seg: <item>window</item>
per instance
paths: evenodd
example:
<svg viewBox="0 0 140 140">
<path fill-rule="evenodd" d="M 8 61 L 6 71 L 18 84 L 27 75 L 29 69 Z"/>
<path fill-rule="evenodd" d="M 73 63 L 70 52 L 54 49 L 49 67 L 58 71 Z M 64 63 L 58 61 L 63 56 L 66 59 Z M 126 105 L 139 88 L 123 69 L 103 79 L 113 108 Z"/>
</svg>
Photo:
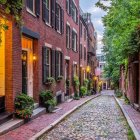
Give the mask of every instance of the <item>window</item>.
<svg viewBox="0 0 140 140">
<path fill-rule="evenodd" d="M 86 32 L 86 28 L 84 28 L 84 40 L 86 40 L 86 34 L 87 36 Z"/>
<path fill-rule="evenodd" d="M 50 24 L 50 12 L 51 14 L 50 9 L 50 0 L 43 0 L 43 19 L 44 19 L 46 23 Z"/>
<path fill-rule="evenodd" d="M 61 8 L 57 3 L 56 5 L 56 23 L 57 29 L 56 27 L 57 31 L 59 31 L 60 33 L 61 29 Z"/>
<path fill-rule="evenodd" d="M 56 54 L 55 58 L 56 66 L 55 64 L 56 68 L 56 80 L 59 76 L 63 76 L 63 56 L 62 52 L 58 51 L 56 51 L 55 56 Z"/>
<path fill-rule="evenodd" d="M 73 29 L 72 31 L 72 48 L 76 53 L 77 49 L 77 34 Z"/>
<path fill-rule="evenodd" d="M 35 13 L 35 0 L 26 0 L 26 4 L 29 11 L 33 13 Z"/>
<path fill-rule="evenodd" d="M 84 60 L 86 60 L 86 48 L 84 46 Z"/>
<path fill-rule="evenodd" d="M 46 82 L 46 79 L 51 76 L 51 49 L 46 47 L 43 47 L 43 82 Z"/>
<path fill-rule="evenodd" d="M 75 22 L 77 22 L 77 9 L 73 1 L 72 2 L 72 10 L 71 8 L 72 12 L 72 17 Z"/>
<path fill-rule="evenodd" d="M 68 0 L 66 0 L 66 9 L 68 13 L 69 15 L 70 13 L 70 1 Z"/>
<path fill-rule="evenodd" d="M 83 33 L 82 29 L 83 31 L 82 27 L 82 23 L 80 21 L 80 35 L 82 38 L 82 31 Z"/>
<path fill-rule="evenodd" d="M 70 27 L 67 23 L 66 25 L 66 47 L 69 48 L 70 48 Z"/>
</svg>

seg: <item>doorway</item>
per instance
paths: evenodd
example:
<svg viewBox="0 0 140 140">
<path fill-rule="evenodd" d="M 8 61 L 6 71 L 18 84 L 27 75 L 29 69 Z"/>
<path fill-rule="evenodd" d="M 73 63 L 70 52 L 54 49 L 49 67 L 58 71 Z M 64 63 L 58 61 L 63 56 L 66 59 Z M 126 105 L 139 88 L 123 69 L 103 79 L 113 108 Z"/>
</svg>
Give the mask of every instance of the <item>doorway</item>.
<svg viewBox="0 0 140 140">
<path fill-rule="evenodd" d="M 33 39 L 25 37 L 24 35 L 22 38 L 22 92 L 29 95 L 31 97 L 33 97 Z"/>
<path fill-rule="evenodd" d="M 1 38 L 0 47 L 0 113 L 4 111 L 5 109 L 5 32 L 1 27 L 0 30 L 0 34 Z M 4 20 L 2 19 L 0 19 L 0 22 L 4 22 Z"/>
<path fill-rule="evenodd" d="M 70 94 L 70 86 L 69 73 L 69 60 L 66 60 L 65 65 L 65 84 L 66 82 L 65 87 L 65 96 L 69 96 Z"/>
</svg>

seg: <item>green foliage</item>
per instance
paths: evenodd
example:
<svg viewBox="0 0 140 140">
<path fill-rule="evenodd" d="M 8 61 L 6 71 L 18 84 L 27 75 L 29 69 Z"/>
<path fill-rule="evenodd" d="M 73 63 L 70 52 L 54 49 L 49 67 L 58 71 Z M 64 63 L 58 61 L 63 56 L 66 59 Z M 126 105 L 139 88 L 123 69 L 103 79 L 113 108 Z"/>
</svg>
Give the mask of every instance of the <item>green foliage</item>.
<svg viewBox="0 0 140 140">
<path fill-rule="evenodd" d="M 52 77 L 48 77 L 46 80 L 46 84 L 55 84 L 55 79 Z"/>
<path fill-rule="evenodd" d="M 47 111 L 49 112 L 53 111 L 52 110 L 56 105 L 56 101 L 53 96 L 53 92 L 49 90 L 45 90 L 47 91 L 41 91 L 40 95 L 41 101 L 42 106 L 46 107 Z M 51 107 L 51 111 L 50 109 Z"/>
<path fill-rule="evenodd" d="M 110 78 L 114 84 L 114 86 L 118 87 L 120 65 L 125 65 L 126 61 L 130 55 L 132 55 L 139 51 L 140 45 L 140 13 L 140 1 L 136 0 L 128 0 L 130 1 L 124 0 L 107 0 L 108 1 L 110 1 L 110 7 L 103 5 L 102 1 L 106 1 L 106 0 L 102 0 L 99 0 L 96 5 L 104 10 L 107 10 L 107 15 L 103 17 L 103 21 L 105 28 L 105 30 L 103 40 L 105 47 L 104 46 L 104 51 L 106 55 L 106 58 L 107 64 L 104 71 L 105 72 L 105 76 Z"/>
<path fill-rule="evenodd" d="M 80 98 L 77 92 L 75 92 L 73 99 L 75 100 L 79 100 Z"/>
<path fill-rule="evenodd" d="M 130 104 L 130 101 L 129 100 L 125 95 L 124 98 L 125 104 L 128 104 L 126 105 Z"/>
<path fill-rule="evenodd" d="M 121 98 L 123 95 L 121 90 L 117 89 L 115 92 L 115 96 L 118 98 Z"/>
<path fill-rule="evenodd" d="M 6 14 L 10 14 L 13 15 L 16 22 L 17 23 L 19 24 L 17 25 L 21 25 L 21 12 L 23 5 L 23 4 L 22 0 L 0 0 L 0 6 L 1 4 L 4 8 L 4 10 L 2 10 L 1 8 L 0 13 L 5 12 Z M 0 16 L 3 16 L 1 13 Z"/>
<path fill-rule="evenodd" d="M 85 86 L 81 86 L 80 89 L 80 96 L 82 97 L 86 95 L 87 93 L 87 87 Z"/>
<path fill-rule="evenodd" d="M 131 128 L 129 126 L 128 129 L 127 136 L 128 140 L 136 140 L 135 136 Z"/>
<path fill-rule="evenodd" d="M 75 75 L 73 80 L 74 84 L 75 87 L 78 88 L 80 84 L 79 79 L 79 77 Z"/>
<path fill-rule="evenodd" d="M 16 117 L 25 119 L 30 118 L 33 112 L 34 105 L 34 101 L 33 98 L 32 98 L 25 94 L 22 93 L 18 95 L 15 99 L 15 111 L 16 109 L 15 113 Z"/>
<path fill-rule="evenodd" d="M 84 81 L 84 86 L 88 87 L 89 81 L 90 80 L 86 79 Z"/>
<path fill-rule="evenodd" d="M 57 81 L 59 81 L 63 79 L 63 76 L 58 76 L 57 79 Z"/>
</svg>

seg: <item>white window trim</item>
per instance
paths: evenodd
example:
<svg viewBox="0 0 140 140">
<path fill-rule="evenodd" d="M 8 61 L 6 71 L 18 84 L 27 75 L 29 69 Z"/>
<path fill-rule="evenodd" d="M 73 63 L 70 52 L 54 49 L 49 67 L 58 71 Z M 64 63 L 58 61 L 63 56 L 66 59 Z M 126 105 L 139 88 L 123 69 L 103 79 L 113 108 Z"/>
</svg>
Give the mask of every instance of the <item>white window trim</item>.
<svg viewBox="0 0 140 140">
<path fill-rule="evenodd" d="M 49 0 L 49 22 L 46 21 L 46 25 L 50 26 L 51 28 L 51 1 Z"/>
<path fill-rule="evenodd" d="M 69 34 L 68 39 L 68 44 L 66 44 L 68 49 L 69 48 L 70 48 L 70 28 L 70 24 L 67 23 L 67 25 L 66 29 L 69 25 L 69 32 L 68 36 Z M 69 46 L 69 47 L 68 47 L 68 46 Z"/>
<path fill-rule="evenodd" d="M 35 0 L 33 0 L 33 11 L 30 10 L 29 7 L 28 8 L 26 4 L 26 11 L 35 17 L 36 17 L 35 12 Z"/>
<path fill-rule="evenodd" d="M 50 48 L 48 48 L 49 52 L 49 64 L 47 64 L 45 65 L 49 66 L 49 78 L 51 75 L 51 53 Z"/>
<path fill-rule="evenodd" d="M 48 43 L 45 42 L 44 46 L 48 48 L 52 48 L 52 45 Z"/>
<path fill-rule="evenodd" d="M 73 28 L 73 30 L 77 35 L 77 32 L 75 28 Z"/>
</svg>

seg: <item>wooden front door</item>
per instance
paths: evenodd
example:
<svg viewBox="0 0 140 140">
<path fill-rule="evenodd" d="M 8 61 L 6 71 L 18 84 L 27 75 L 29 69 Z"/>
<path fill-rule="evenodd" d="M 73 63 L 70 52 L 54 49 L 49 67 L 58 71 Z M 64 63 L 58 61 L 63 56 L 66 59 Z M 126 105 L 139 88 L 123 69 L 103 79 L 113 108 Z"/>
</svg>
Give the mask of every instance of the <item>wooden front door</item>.
<svg viewBox="0 0 140 140">
<path fill-rule="evenodd" d="M 23 91 L 29 95 L 31 97 L 33 97 L 33 40 L 29 38 L 23 36 L 22 39 L 22 85 Z"/>
</svg>

